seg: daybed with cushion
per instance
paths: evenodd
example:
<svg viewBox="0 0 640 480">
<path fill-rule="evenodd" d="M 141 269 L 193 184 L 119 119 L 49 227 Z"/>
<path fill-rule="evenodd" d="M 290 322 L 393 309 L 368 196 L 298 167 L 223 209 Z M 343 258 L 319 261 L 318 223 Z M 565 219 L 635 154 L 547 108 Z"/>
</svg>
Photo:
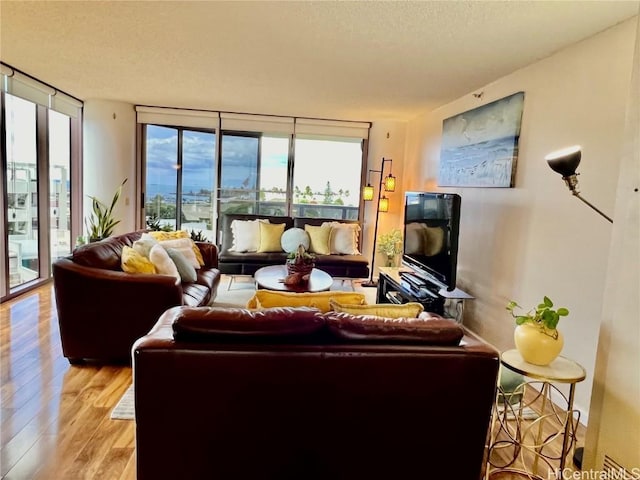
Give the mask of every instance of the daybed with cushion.
<svg viewBox="0 0 640 480">
<path fill-rule="evenodd" d="M 136 339 L 146 334 L 165 310 L 178 305 L 199 306 L 207 305 L 215 298 L 221 274 L 217 268 L 217 248 L 213 243 L 193 242 L 181 232 L 157 232 L 158 239 L 164 234 L 165 240 L 148 241 L 147 248 L 143 249 L 156 263 L 138 253 L 138 247 L 146 243 L 140 239 L 146 232 L 136 231 L 79 247 L 68 257 L 56 260 L 53 265 L 53 277 L 63 353 L 72 364 L 87 358 L 105 363 L 114 362 L 130 362 L 132 345 Z M 182 279 L 179 265 L 183 275 L 192 276 L 187 281 Z M 201 256 L 198 260 L 194 245 Z M 194 258 L 200 267 L 195 268 Z"/>
<path fill-rule="evenodd" d="M 306 480 L 448 478 L 475 480 L 480 478 L 491 410 L 494 400 L 500 354 L 450 320 L 423 314 L 423 318 L 395 319 L 334 312 L 323 313 L 310 307 L 279 307 L 260 310 L 176 307 L 166 312 L 148 335 L 137 341 L 132 350 L 136 414 L 136 445 L 137 479 L 192 478 L 302 479 Z"/>
<path fill-rule="evenodd" d="M 221 219 L 221 235 L 219 261 L 219 268 L 222 273 L 233 275 L 253 275 L 258 269 L 266 266 L 284 264 L 287 258 L 288 252 L 295 250 L 301 242 L 307 242 L 308 251 L 316 255 L 316 267 L 335 277 L 348 278 L 364 278 L 369 276 L 369 261 L 361 254 L 359 245 L 360 227 L 357 221 L 316 218 L 299 218 L 245 214 L 224 214 Z"/>
</svg>

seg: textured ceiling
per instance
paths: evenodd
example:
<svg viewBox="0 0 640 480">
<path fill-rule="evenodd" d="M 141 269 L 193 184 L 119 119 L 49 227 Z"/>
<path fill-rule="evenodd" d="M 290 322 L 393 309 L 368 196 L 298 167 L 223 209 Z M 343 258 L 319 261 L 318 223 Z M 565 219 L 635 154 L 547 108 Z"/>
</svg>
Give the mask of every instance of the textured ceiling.
<svg viewBox="0 0 640 480">
<path fill-rule="evenodd" d="M 136 104 L 357 120 L 407 119 L 459 97 L 509 73 L 637 14 L 639 1 L 536 1 L 308 2 L 256 2 L 84 1 L 16 2 L 0 1 L 0 59 L 11 65 L 83 100 L 94 98 L 120 100 Z"/>
</svg>

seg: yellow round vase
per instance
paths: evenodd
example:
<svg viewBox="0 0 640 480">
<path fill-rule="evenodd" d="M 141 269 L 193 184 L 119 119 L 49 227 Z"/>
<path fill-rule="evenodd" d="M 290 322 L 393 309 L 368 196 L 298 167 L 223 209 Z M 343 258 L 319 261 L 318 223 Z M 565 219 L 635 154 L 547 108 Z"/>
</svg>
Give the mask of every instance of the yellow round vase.
<svg viewBox="0 0 640 480">
<path fill-rule="evenodd" d="M 563 334 L 558 330 L 551 330 L 535 325 L 527 323 L 522 325 L 517 326 L 514 332 L 514 339 L 516 347 L 525 361 L 534 365 L 545 366 L 549 364 L 559 355 L 562 350 L 564 343 Z"/>
</svg>

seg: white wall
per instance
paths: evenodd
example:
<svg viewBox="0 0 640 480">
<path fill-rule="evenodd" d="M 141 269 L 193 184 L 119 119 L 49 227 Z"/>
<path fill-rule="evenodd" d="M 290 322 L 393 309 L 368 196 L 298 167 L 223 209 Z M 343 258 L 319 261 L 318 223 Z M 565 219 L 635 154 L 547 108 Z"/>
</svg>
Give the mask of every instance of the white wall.
<svg viewBox="0 0 640 480">
<path fill-rule="evenodd" d="M 382 164 L 382 158 L 394 160 L 390 163 L 386 162 L 383 176 L 387 176 L 391 167 L 393 175 L 397 177 L 397 184 L 395 192 L 383 192 L 389 199 L 389 212 L 379 214 L 378 225 L 378 235 L 387 233 L 394 228 L 401 228 L 404 197 L 402 187 L 403 179 L 405 175 L 404 167 L 406 132 L 406 122 L 392 121 L 377 121 L 372 124 L 369 137 L 367 169 L 381 170 Z M 364 202 L 363 245 L 362 252 L 367 258 L 371 259 L 378 191 L 380 180 L 380 174 L 372 173 L 370 177 L 371 183 L 375 188 L 374 201 Z M 377 253 L 374 268 L 374 277 L 378 277 L 378 266 L 384 266 L 384 258 Z"/>
<path fill-rule="evenodd" d="M 639 16 L 632 86 L 629 99 L 622 160 L 617 191 L 613 236 L 611 245 L 603 311 L 598 347 L 593 393 L 591 398 L 590 419 L 585 442 L 584 466 L 601 470 L 607 455 L 635 475 L 640 475 L 640 373 L 638 369 L 640 362 L 640 279 L 639 275 L 640 251 L 640 20 Z"/>
<path fill-rule="evenodd" d="M 559 305 L 568 307 L 571 315 L 561 321 L 560 328 L 565 335 L 564 355 L 581 363 L 587 371 L 587 379 L 576 387 L 576 405 L 586 413 L 589 407 L 612 225 L 571 195 L 559 176 L 549 168 L 543 158 L 549 152 L 568 145 L 582 144 L 583 155 L 579 179 L 583 195 L 604 211 L 613 214 L 625 113 L 628 94 L 635 36 L 635 20 L 631 20 L 500 79 L 433 112 L 418 117 L 408 124 L 404 184 L 406 190 L 439 190 L 459 193 L 462 197 L 458 276 L 458 287 L 477 297 L 465 305 L 465 324 L 501 350 L 513 348 L 514 323 L 504 308 L 510 298 L 525 306 L 535 306 L 545 294 Z M 515 188 L 437 188 L 437 179 L 443 119 L 519 91 L 526 92 Z M 484 91 L 481 101 L 470 94 Z"/>
<path fill-rule="evenodd" d="M 117 188 L 126 177 L 128 179 L 123 189 L 121 198 L 114 211 L 114 216 L 122 222 L 115 227 L 114 234 L 125 233 L 135 229 L 135 200 L 134 196 L 136 181 L 135 175 L 136 171 L 136 118 L 134 106 L 127 103 L 104 100 L 88 100 L 84 102 L 83 117 L 83 186 L 84 192 L 83 219 L 87 217 L 91 210 L 91 202 L 87 195 L 95 196 L 109 205 Z"/>
</svg>

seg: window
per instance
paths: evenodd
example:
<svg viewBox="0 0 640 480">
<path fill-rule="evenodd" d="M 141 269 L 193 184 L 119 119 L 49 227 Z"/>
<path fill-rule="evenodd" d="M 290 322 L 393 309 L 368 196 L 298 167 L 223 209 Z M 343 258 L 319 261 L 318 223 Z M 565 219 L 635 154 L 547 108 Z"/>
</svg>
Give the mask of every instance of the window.
<svg viewBox="0 0 640 480">
<path fill-rule="evenodd" d="M 146 150 L 145 166 L 146 174 L 146 194 L 145 213 L 148 225 L 158 228 L 182 229 L 200 231 L 209 239 L 214 239 L 213 222 L 213 201 L 215 162 L 215 134 L 210 132 L 154 125 L 147 125 L 145 142 Z"/>
<path fill-rule="evenodd" d="M 293 215 L 300 217 L 315 217 L 358 220 L 363 156 L 361 139 L 324 139 L 297 137 L 295 141 L 295 160 L 293 174 Z"/>
<path fill-rule="evenodd" d="M 39 274 L 38 225 L 38 166 L 36 121 L 37 105 L 29 101 L 6 93 L 5 102 L 7 172 L 6 170 L 8 203 L 6 212 L 8 228 L 7 232 L 9 287 L 13 288 L 38 278 Z"/>
<path fill-rule="evenodd" d="M 82 232 L 81 212 L 73 208 L 75 199 L 79 205 L 80 190 L 73 189 L 70 180 L 73 174 L 79 178 L 81 134 L 81 102 L 2 63 L 0 67 L 0 101 L 4 135 L 0 135 L 0 150 L 2 157 L 0 176 L 1 190 L 7 194 L 0 196 L 0 223 L 7 226 L 0 235 L 0 300 L 12 297 L 49 279 L 52 270 L 51 265 L 56 259 L 71 254 L 73 235 Z"/>
<path fill-rule="evenodd" d="M 301 216 L 356 220 L 362 217 L 358 206 L 370 123 L 310 119 L 276 116 L 175 109 L 171 108 L 136 106 L 137 122 L 142 125 L 142 170 L 145 177 L 145 218 L 157 228 L 205 229 L 213 241 L 218 217 L 223 214 L 239 213 L 279 216 Z"/>
<path fill-rule="evenodd" d="M 289 145 L 289 138 L 247 133 L 226 133 L 222 134 L 220 184 L 219 193 L 221 213 L 254 213 L 278 216 L 286 216 L 288 211 L 286 202 L 287 194 L 287 172 Z"/>
<path fill-rule="evenodd" d="M 72 247 L 71 234 L 71 198 L 70 193 L 71 187 L 70 183 L 71 163 L 71 120 L 69 116 L 49 109 L 49 189 L 51 261 L 69 255 Z"/>
</svg>

